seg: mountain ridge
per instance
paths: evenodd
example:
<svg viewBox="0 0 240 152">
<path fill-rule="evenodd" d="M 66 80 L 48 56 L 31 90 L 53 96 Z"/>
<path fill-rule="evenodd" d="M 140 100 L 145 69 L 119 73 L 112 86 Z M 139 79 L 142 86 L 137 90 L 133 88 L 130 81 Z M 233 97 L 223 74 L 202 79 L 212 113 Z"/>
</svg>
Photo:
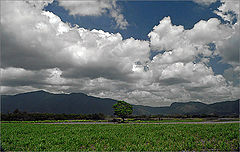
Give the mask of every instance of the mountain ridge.
<svg viewBox="0 0 240 152">
<path fill-rule="evenodd" d="M 4 113 L 11 112 L 18 108 L 21 111 L 31 112 L 48 113 L 81 113 L 85 114 L 94 113 L 101 113 L 109 115 L 113 114 L 112 106 L 118 101 L 113 99 L 107 98 L 101 98 L 87 95 L 83 93 L 57 94 L 47 92 L 43 90 L 39 90 L 37 91 L 22 93 L 14 95 L 1 95 L 1 112 Z M 133 115 L 158 115 L 187 114 L 207 114 L 228 115 L 239 114 L 239 99 L 233 101 L 228 101 L 218 102 L 211 104 L 207 104 L 200 102 L 196 101 L 182 102 L 173 102 L 170 106 L 160 107 L 155 107 L 139 105 L 133 105 L 134 111 Z"/>
</svg>

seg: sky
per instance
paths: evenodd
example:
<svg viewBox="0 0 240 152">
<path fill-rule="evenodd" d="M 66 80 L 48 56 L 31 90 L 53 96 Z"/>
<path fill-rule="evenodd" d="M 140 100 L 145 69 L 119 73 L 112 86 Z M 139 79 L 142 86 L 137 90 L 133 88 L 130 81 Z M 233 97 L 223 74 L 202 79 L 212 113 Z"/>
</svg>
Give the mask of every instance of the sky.
<svg viewBox="0 0 240 152">
<path fill-rule="evenodd" d="M 99 97 L 126 101 L 132 104 L 152 106 L 167 106 L 174 102 L 198 101 L 206 103 L 212 103 L 220 101 L 240 99 L 240 88 L 239 79 L 240 75 L 239 52 L 240 45 L 239 24 L 239 0 L 203 0 L 181 1 L 164 1 L 160 0 L 152 1 L 142 0 L 138 1 L 98 0 L 71 1 L 61 0 L 49 0 L 27 1 L 23 0 L 13 1 L 1 1 L 1 94 L 14 94 L 39 90 L 43 90 L 54 93 L 65 93 L 80 92 Z"/>
</svg>

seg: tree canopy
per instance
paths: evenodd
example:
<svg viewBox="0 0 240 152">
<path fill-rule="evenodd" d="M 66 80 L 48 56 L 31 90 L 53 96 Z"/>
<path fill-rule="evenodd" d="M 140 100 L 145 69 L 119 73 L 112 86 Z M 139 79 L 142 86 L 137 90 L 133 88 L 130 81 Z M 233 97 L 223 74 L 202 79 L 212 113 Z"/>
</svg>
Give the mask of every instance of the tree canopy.
<svg viewBox="0 0 240 152">
<path fill-rule="evenodd" d="M 124 101 L 118 101 L 117 103 L 113 105 L 114 113 L 114 115 L 116 115 L 123 119 L 124 122 L 124 118 L 125 118 L 133 113 L 133 106 L 130 104 Z"/>
</svg>

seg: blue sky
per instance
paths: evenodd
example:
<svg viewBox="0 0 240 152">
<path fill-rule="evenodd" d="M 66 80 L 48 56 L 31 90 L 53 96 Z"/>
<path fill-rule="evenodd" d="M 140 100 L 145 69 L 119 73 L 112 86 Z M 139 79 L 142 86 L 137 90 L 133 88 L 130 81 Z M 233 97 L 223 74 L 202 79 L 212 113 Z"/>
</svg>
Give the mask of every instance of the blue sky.
<svg viewBox="0 0 240 152">
<path fill-rule="evenodd" d="M 71 23 L 72 25 L 76 24 L 82 27 L 89 29 L 96 29 L 103 30 L 108 32 L 115 33 L 120 32 L 125 40 L 126 39 L 132 37 L 143 40 L 149 39 L 147 36 L 154 26 L 158 24 L 160 20 L 167 16 L 170 16 L 173 24 L 176 25 L 183 25 L 185 29 L 191 29 L 195 24 L 201 20 L 207 20 L 210 18 L 217 18 L 224 22 L 219 16 L 215 14 L 212 10 L 216 9 L 220 4 L 219 2 L 212 4 L 209 6 L 202 6 L 195 3 L 191 1 L 117 1 L 118 6 L 119 5 L 124 16 L 129 23 L 127 29 L 123 30 L 116 28 L 116 24 L 112 18 L 107 14 L 100 16 L 77 16 L 69 15 L 69 11 L 58 5 L 59 4 L 58 0 L 53 2 L 44 8 L 45 10 L 53 12 L 61 18 L 65 22 Z"/>
<path fill-rule="evenodd" d="M 217 101 L 235 100 L 240 98 L 239 73 L 240 75 L 239 54 L 240 42 L 239 25 L 239 1 L 217 0 L 166 1 L 146 1 L 94 0 L 78 1 L 52 0 L 30 1 L 25 0 L 21 1 L 1 1 L 1 71 L 2 77 L 0 94 L 13 94 L 38 90 L 43 90 L 55 93 L 63 93 L 80 92 L 94 96 L 119 100 L 124 100 L 132 104 L 154 106 L 167 106 L 174 102 L 199 101 L 206 103 L 213 103 Z"/>
<path fill-rule="evenodd" d="M 136 39 L 145 40 L 149 40 L 148 33 L 150 33 L 153 27 L 158 24 L 160 20 L 167 16 L 171 17 L 172 24 L 176 25 L 180 25 L 184 26 L 184 29 L 191 29 L 195 24 L 201 20 L 207 20 L 211 18 L 218 18 L 222 23 L 226 22 L 223 19 L 212 11 L 216 9 L 222 4 L 219 2 L 214 3 L 208 6 L 202 5 L 197 4 L 192 1 L 117 1 L 122 13 L 129 24 L 127 29 L 123 29 L 116 28 L 116 24 L 113 18 L 107 14 L 100 16 L 77 16 L 69 15 L 69 11 L 65 9 L 61 6 L 59 6 L 59 2 L 55 0 L 54 2 L 46 6 L 44 9 L 52 12 L 60 17 L 62 21 L 67 22 L 73 25 L 76 24 L 80 26 L 90 30 L 94 29 L 103 30 L 107 32 L 114 33 L 121 33 L 124 39 L 132 37 Z M 231 65 L 224 63 L 220 62 L 222 57 L 217 56 L 210 59 L 209 67 L 210 65 L 216 74 L 223 74 L 225 69 L 231 67 Z M 151 52 L 150 59 L 159 52 Z"/>
</svg>

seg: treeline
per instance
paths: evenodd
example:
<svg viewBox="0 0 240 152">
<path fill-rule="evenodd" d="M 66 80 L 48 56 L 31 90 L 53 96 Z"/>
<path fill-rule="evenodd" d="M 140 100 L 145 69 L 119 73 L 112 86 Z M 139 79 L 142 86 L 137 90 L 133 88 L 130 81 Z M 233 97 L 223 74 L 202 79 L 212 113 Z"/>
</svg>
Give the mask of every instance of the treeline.
<svg viewBox="0 0 240 152">
<path fill-rule="evenodd" d="M 128 117 L 131 118 L 132 118 L 136 120 L 161 120 L 163 118 L 179 118 L 183 119 L 188 118 L 239 118 L 239 115 L 225 115 L 209 114 L 184 114 L 186 115 L 182 114 L 171 114 L 167 115 L 141 115 L 137 116 L 133 115 Z"/>
<path fill-rule="evenodd" d="M 103 120 L 105 119 L 105 115 L 101 113 L 89 114 L 62 114 L 44 113 L 32 113 L 22 112 L 17 109 L 14 112 L 5 114 L 1 114 L 1 120 L 4 121 L 30 121 L 47 120 Z"/>
<path fill-rule="evenodd" d="M 2 112 L 1 116 L 1 120 L 4 121 L 29 121 L 48 120 L 105 120 L 107 116 L 108 118 L 110 117 L 101 113 L 89 114 L 66 114 L 42 113 L 30 113 L 19 111 L 17 108 L 16 110 L 10 113 L 4 114 Z M 127 117 L 136 120 L 160 120 L 168 118 L 179 118 L 183 119 L 190 118 L 234 118 L 239 118 L 239 115 L 224 115 L 226 116 L 221 115 L 211 114 L 212 115 L 200 114 L 195 114 L 193 115 L 187 114 L 185 115 L 174 114 L 170 115 L 132 115 Z M 111 117 L 110 119 L 114 119 L 116 117 L 112 116 Z"/>
</svg>

